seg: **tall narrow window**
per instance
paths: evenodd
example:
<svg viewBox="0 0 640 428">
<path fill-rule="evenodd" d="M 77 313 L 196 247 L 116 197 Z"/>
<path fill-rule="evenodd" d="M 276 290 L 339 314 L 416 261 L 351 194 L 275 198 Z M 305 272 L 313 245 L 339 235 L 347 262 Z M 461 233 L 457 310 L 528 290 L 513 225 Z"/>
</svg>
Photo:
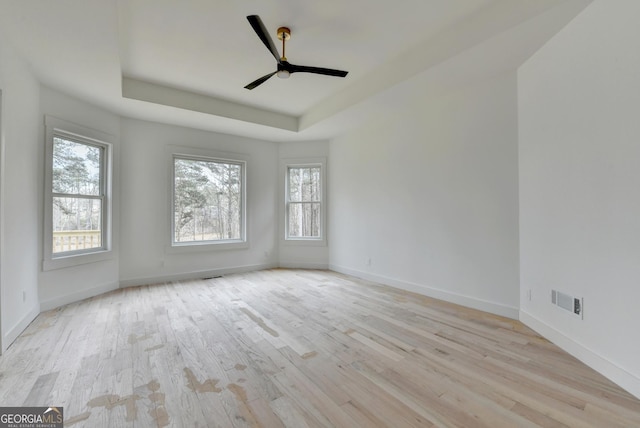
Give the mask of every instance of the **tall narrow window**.
<svg viewBox="0 0 640 428">
<path fill-rule="evenodd" d="M 287 213 L 286 226 L 286 239 L 322 239 L 322 194 L 321 165 L 305 165 L 303 166 L 287 166 L 286 209 Z"/>
<path fill-rule="evenodd" d="M 52 217 L 52 254 L 54 258 L 62 256 L 105 250 L 104 221 L 105 217 L 104 212 L 106 192 L 104 176 L 106 146 L 95 143 L 90 143 L 55 134 L 52 143 Z"/>
<path fill-rule="evenodd" d="M 113 255 L 112 248 L 113 244 L 111 215 L 112 207 L 112 175 L 114 146 L 117 142 L 117 136 L 45 115 L 45 129 L 46 133 L 45 146 L 46 153 L 45 162 L 43 257 L 42 270 L 49 270 L 62 268 L 111 259 Z"/>
<path fill-rule="evenodd" d="M 245 240 L 244 174 L 245 162 L 214 159 L 191 158 L 174 155 L 173 163 L 173 245 L 208 243 L 241 242 Z"/>
</svg>

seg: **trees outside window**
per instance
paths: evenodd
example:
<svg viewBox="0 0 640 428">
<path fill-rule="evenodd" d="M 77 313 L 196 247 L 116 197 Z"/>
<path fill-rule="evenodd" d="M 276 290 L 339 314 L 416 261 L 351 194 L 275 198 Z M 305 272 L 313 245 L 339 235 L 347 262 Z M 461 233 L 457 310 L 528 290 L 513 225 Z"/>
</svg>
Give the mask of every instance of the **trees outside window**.
<svg viewBox="0 0 640 428">
<path fill-rule="evenodd" d="M 214 159 L 200 159 L 177 156 L 173 158 L 173 244 L 217 242 L 231 242 L 244 241 L 244 162 L 239 162 Z"/>
<path fill-rule="evenodd" d="M 322 173 L 320 165 L 306 165 L 302 166 L 287 166 L 286 189 L 286 239 L 322 239 Z"/>
<path fill-rule="evenodd" d="M 108 260 L 113 258 L 112 213 L 113 198 L 112 177 L 114 147 L 118 142 L 117 136 L 50 116 L 45 116 L 45 167 L 43 245 L 43 271 L 65 268 L 93 262 Z"/>
<path fill-rule="evenodd" d="M 103 215 L 105 198 L 104 171 L 106 146 L 87 143 L 56 135 L 53 139 L 52 160 L 52 175 L 51 179 L 52 189 L 52 253 L 54 257 L 67 254 L 89 252 L 104 248 L 104 238 Z"/>
</svg>

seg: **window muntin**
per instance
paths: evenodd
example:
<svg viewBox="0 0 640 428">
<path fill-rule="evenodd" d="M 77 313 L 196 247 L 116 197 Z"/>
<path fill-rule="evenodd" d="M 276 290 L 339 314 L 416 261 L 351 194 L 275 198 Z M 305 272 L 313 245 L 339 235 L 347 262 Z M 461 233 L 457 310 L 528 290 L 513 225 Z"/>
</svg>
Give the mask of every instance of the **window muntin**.
<svg viewBox="0 0 640 428">
<path fill-rule="evenodd" d="M 173 155 L 173 214 L 172 240 L 173 246 L 241 242 L 245 242 L 245 213 L 244 200 L 245 162 L 206 158 L 201 158 Z"/>
<path fill-rule="evenodd" d="M 107 146 L 78 140 L 61 135 L 54 135 L 52 143 L 52 172 L 51 181 L 52 197 L 51 201 L 52 207 L 52 258 L 105 250 L 105 201 L 106 197 L 105 172 Z"/>
<path fill-rule="evenodd" d="M 302 166 L 288 166 L 286 177 L 286 239 L 297 240 L 315 240 L 322 239 L 322 178 L 320 165 L 304 165 Z"/>
</svg>

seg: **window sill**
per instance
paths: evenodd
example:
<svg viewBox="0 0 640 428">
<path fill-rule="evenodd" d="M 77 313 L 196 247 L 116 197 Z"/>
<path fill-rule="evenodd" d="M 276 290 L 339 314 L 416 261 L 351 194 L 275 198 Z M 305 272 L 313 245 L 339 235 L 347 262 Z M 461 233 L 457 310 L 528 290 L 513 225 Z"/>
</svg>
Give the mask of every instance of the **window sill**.
<svg viewBox="0 0 640 428">
<path fill-rule="evenodd" d="M 321 239 L 323 238 L 318 239 L 308 238 L 310 239 L 302 238 L 285 238 L 283 241 L 283 245 L 288 246 L 326 246 L 327 244 L 326 239 Z"/>
<path fill-rule="evenodd" d="M 111 260 L 114 258 L 112 250 L 106 250 L 104 251 L 95 252 L 87 254 L 78 254 L 60 257 L 44 260 L 42 264 L 42 271 L 48 271 L 78 266 L 86 264 Z"/>
<path fill-rule="evenodd" d="M 210 243 L 211 242 L 203 243 L 185 243 L 175 244 L 165 247 L 165 254 L 178 254 L 198 252 L 219 251 L 224 251 L 246 249 L 250 247 L 247 241 L 222 241 L 224 242 Z"/>
</svg>

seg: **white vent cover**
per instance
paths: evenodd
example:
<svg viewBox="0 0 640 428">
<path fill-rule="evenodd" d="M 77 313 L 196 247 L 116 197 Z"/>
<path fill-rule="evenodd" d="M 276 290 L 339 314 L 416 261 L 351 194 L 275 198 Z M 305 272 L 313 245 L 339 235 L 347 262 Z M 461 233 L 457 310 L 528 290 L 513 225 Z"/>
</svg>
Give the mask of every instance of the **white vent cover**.
<svg viewBox="0 0 640 428">
<path fill-rule="evenodd" d="M 564 293 L 552 289 L 551 298 L 551 303 L 583 319 L 583 299 L 574 297 Z"/>
</svg>

